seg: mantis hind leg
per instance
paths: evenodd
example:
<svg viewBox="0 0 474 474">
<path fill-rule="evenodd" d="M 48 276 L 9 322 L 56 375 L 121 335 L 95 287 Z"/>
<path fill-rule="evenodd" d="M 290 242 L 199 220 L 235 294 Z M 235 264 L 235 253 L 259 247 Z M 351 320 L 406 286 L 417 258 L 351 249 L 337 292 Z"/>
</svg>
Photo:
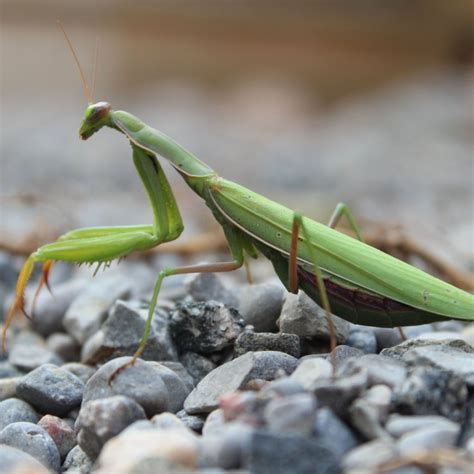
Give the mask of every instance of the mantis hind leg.
<svg viewBox="0 0 474 474">
<path fill-rule="evenodd" d="M 303 220 L 303 216 L 295 211 L 293 216 L 292 231 L 291 246 L 289 258 L 289 287 L 290 291 L 296 293 L 298 286 L 297 261 L 298 249 L 298 245 L 301 245 L 300 240 L 306 242 L 310 242 L 310 237 Z M 317 288 L 321 297 L 321 303 L 326 314 L 329 333 L 333 373 L 333 377 L 335 377 L 336 369 L 335 351 L 336 343 L 336 334 L 328 297 L 321 270 L 318 265 L 316 253 L 312 245 L 307 246 L 311 256 L 311 261 L 316 279 Z M 300 227 L 303 239 L 300 236 Z"/>
</svg>

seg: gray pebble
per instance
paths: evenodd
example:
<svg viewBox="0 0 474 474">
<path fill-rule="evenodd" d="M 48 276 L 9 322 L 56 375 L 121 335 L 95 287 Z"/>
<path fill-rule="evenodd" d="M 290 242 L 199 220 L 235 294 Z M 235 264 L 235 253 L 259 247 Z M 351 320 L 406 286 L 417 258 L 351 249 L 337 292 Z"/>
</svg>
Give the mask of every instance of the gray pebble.
<svg viewBox="0 0 474 474">
<path fill-rule="evenodd" d="M 12 423 L 22 421 L 36 423 L 40 417 L 31 405 L 24 401 L 16 398 L 10 398 L 0 402 L 0 430 Z"/>
<path fill-rule="evenodd" d="M 88 457 L 86 453 L 82 450 L 80 446 L 75 446 L 68 454 L 62 466 L 62 472 L 66 473 L 77 474 L 89 474 L 92 470 L 93 464 L 93 460 Z"/>
<path fill-rule="evenodd" d="M 336 366 L 340 366 L 342 363 L 348 359 L 357 358 L 364 356 L 364 352 L 357 348 L 344 345 L 338 345 L 333 351 L 335 355 Z M 317 358 L 326 359 L 332 363 L 333 358 L 331 353 L 327 353 L 314 354 L 306 355 L 299 360 L 304 360 Z"/>
<path fill-rule="evenodd" d="M 301 393 L 280 398 L 276 398 L 270 401 L 266 406 L 264 410 L 264 417 L 266 421 L 266 426 L 268 430 L 279 433 L 298 434 L 308 436 L 313 430 L 316 402 L 315 397 L 308 393 Z"/>
<path fill-rule="evenodd" d="M 401 436 L 396 445 L 401 456 L 408 456 L 416 452 L 443 449 L 447 449 L 453 446 L 459 433 L 459 426 L 450 426 L 443 424 L 423 428 L 413 431 L 411 431 Z"/>
<path fill-rule="evenodd" d="M 251 426 L 238 422 L 227 423 L 223 432 L 220 436 L 220 441 L 216 454 L 218 467 L 219 466 L 226 470 L 233 469 L 238 469 L 242 467 L 249 455 L 254 430 Z"/>
<path fill-rule="evenodd" d="M 225 428 L 224 427 L 226 423 L 224 412 L 224 410 L 220 408 L 217 408 L 210 413 L 205 420 L 202 430 L 203 437 L 218 436 L 222 434 Z"/>
<path fill-rule="evenodd" d="M 50 335 L 46 341 L 46 345 L 48 349 L 55 353 L 63 360 L 67 362 L 75 361 L 79 360 L 80 352 L 79 346 L 71 335 L 63 333 L 57 332 Z"/>
<path fill-rule="evenodd" d="M 470 438 L 474 438 L 474 393 L 470 393 L 466 405 L 466 415 L 462 427 L 459 439 L 457 445 L 464 446 Z"/>
<path fill-rule="evenodd" d="M 69 452 L 76 444 L 76 435 L 71 422 L 71 424 L 62 419 L 52 415 L 44 415 L 38 423 L 38 426 L 42 427 L 50 436 L 57 446 L 61 459 L 63 461 Z"/>
<path fill-rule="evenodd" d="M 193 431 L 200 434 L 203 428 L 205 420 L 202 416 L 194 415 L 189 415 L 184 409 L 179 411 L 176 415 L 182 422 L 184 425 Z"/>
<path fill-rule="evenodd" d="M 425 415 L 442 415 L 454 421 L 459 421 L 464 419 L 468 391 L 463 379 L 453 373 L 432 367 L 421 366 L 412 368 L 408 377 L 400 388 L 396 389 L 393 396 L 393 402 L 398 412 L 402 414 Z"/>
<path fill-rule="evenodd" d="M 18 368 L 25 371 L 31 371 L 39 367 L 44 364 L 50 364 L 61 365 L 64 361 L 55 353 L 46 347 L 45 341 L 39 336 L 28 331 L 21 331 L 15 338 L 9 354 L 9 362 Z"/>
<path fill-rule="evenodd" d="M 294 435 L 271 433 L 263 431 L 256 431 L 252 436 L 246 467 L 253 473 L 266 474 L 305 474 L 335 474 L 340 472 L 339 459 L 329 447 L 320 445 L 317 440 L 302 436 Z"/>
<path fill-rule="evenodd" d="M 323 407 L 317 411 L 314 418 L 313 433 L 313 437 L 322 445 L 330 446 L 333 452 L 339 457 L 341 457 L 359 444 L 357 437 L 353 431 L 339 418 L 328 408 Z"/>
<path fill-rule="evenodd" d="M 189 392 L 191 392 L 195 386 L 194 380 L 184 366 L 184 365 L 179 362 L 171 361 L 160 361 L 160 364 L 172 370 L 181 380 L 185 385 Z"/>
<path fill-rule="evenodd" d="M 48 469 L 40 462 L 32 456 L 21 449 L 14 448 L 5 444 L 0 444 L 0 472 L 12 474 L 51 474 L 51 471 Z"/>
<path fill-rule="evenodd" d="M 285 289 L 280 282 L 269 282 L 267 283 L 255 284 L 242 287 L 239 293 L 239 311 L 246 324 L 254 327 L 255 332 L 276 332 L 278 329 L 277 324 L 277 320 L 281 312 L 285 293 Z"/>
<path fill-rule="evenodd" d="M 408 372 L 405 363 L 395 359 L 379 355 L 370 354 L 357 358 L 353 358 L 344 362 L 339 371 L 340 376 L 349 376 L 363 367 L 368 371 L 368 386 L 382 384 L 386 385 L 392 388 L 398 388 L 405 382 Z"/>
<path fill-rule="evenodd" d="M 24 375 L 25 374 L 7 361 L 0 361 L 0 379 L 6 378 L 17 377 Z"/>
<path fill-rule="evenodd" d="M 134 301 L 128 302 L 118 300 L 112 307 L 107 318 L 101 328 L 102 334 L 100 342 L 93 345 L 89 341 L 89 349 L 83 351 L 82 360 L 92 364 L 103 363 L 117 357 L 134 355 L 142 339 L 148 314 L 148 308 Z M 145 360 L 159 361 L 164 360 L 177 360 L 177 353 L 170 335 L 168 312 L 158 307 L 155 312 L 152 326 L 149 337 L 141 358 Z"/>
<path fill-rule="evenodd" d="M 373 331 L 376 338 L 377 346 L 377 354 L 384 349 L 392 347 L 397 345 L 402 342 L 401 336 L 397 328 L 373 328 Z"/>
<path fill-rule="evenodd" d="M 293 378 L 293 374 L 299 369 L 297 368 L 290 377 L 282 377 L 276 380 L 272 381 L 268 383 L 259 391 L 262 396 L 266 396 L 272 398 L 276 396 L 285 397 L 290 395 L 294 395 L 300 393 L 305 393 L 306 391 L 302 383 L 295 378 Z"/>
<path fill-rule="evenodd" d="M 395 446 L 390 441 L 379 439 L 377 439 L 363 444 L 348 452 L 343 459 L 342 466 L 344 468 L 344 472 L 377 472 L 377 466 L 391 461 L 397 457 L 397 452 Z"/>
<path fill-rule="evenodd" d="M 193 379 L 194 383 L 196 384 L 210 372 L 216 368 L 216 364 L 209 359 L 203 355 L 199 354 L 195 352 L 187 352 L 182 354 L 180 358 L 181 361 L 184 366 Z"/>
<path fill-rule="evenodd" d="M 163 430 L 174 429 L 184 429 L 186 428 L 181 419 L 174 414 L 169 412 L 163 412 L 165 413 L 158 414 L 153 416 L 150 421 L 155 429 Z"/>
<path fill-rule="evenodd" d="M 388 433 L 389 433 L 396 438 L 398 438 L 410 432 L 433 427 L 441 427 L 456 428 L 458 425 L 445 417 L 432 415 L 422 416 L 409 416 L 396 414 L 392 414 L 387 420 L 385 427 Z"/>
<path fill-rule="evenodd" d="M 291 374 L 290 378 L 298 382 L 307 390 L 313 390 L 318 382 L 322 379 L 329 379 L 332 375 L 332 367 L 330 362 L 322 358 L 314 358 L 310 359 L 306 359 L 301 361 L 295 371 Z"/>
<path fill-rule="evenodd" d="M 64 370 L 66 370 L 74 375 L 80 379 L 85 385 L 91 376 L 96 372 L 96 368 L 85 364 L 75 362 L 71 362 L 63 365 L 60 367 Z"/>
<path fill-rule="evenodd" d="M 299 358 L 301 352 L 300 337 L 294 334 L 276 333 L 244 331 L 236 339 L 234 346 L 235 355 L 238 356 L 242 355 L 247 352 L 256 351 L 272 350 L 286 353 L 294 357 Z"/>
<path fill-rule="evenodd" d="M 124 276 L 113 273 L 109 273 L 101 278 L 87 284 L 83 291 L 74 299 L 67 310 L 63 320 L 63 324 L 68 333 L 79 343 L 82 344 L 97 331 L 105 318 L 108 310 L 117 299 L 129 297 L 131 290 L 130 282 Z"/>
<path fill-rule="evenodd" d="M 83 399 L 83 404 L 92 400 L 110 397 L 114 395 L 122 395 L 127 396 L 133 399 L 142 406 L 149 417 L 161 412 L 169 410 L 170 402 L 169 398 L 170 396 L 167 386 L 161 376 L 163 369 L 169 370 L 158 364 L 144 361 L 138 358 L 133 367 L 128 367 L 118 373 L 109 386 L 109 380 L 112 374 L 119 368 L 130 361 L 131 357 L 121 357 L 108 362 L 101 367 L 96 372 L 88 381 L 85 387 Z"/>
<path fill-rule="evenodd" d="M 355 327 L 351 329 L 351 330 L 344 344 L 348 346 L 357 348 L 366 354 L 375 354 L 377 351 L 377 342 L 376 337 L 373 331 L 369 328 L 365 329 L 359 327 Z"/>
<path fill-rule="evenodd" d="M 272 380 L 282 371 L 288 373 L 293 372 L 297 364 L 297 360 L 291 356 L 279 352 L 271 351 L 266 352 L 250 352 L 218 367 L 201 380 L 185 401 L 184 407 L 189 414 L 194 414 L 210 412 L 218 406 L 219 399 L 223 394 L 235 391 L 241 388 L 250 380 L 255 379 Z"/>
<path fill-rule="evenodd" d="M 56 472 L 60 470 L 60 456 L 57 448 L 54 442 L 47 432 L 39 426 L 28 422 L 17 422 L 9 425 L 0 432 L 0 443 L 19 449 L 32 456 L 48 468 Z"/>
<path fill-rule="evenodd" d="M 53 286 L 55 291 L 51 294 L 47 291 L 42 291 L 39 296 L 36 303 L 32 325 L 36 332 L 45 337 L 55 333 L 64 331 L 63 324 L 63 319 L 66 312 L 71 303 L 85 287 L 87 280 L 82 278 L 75 278 Z"/>
<path fill-rule="evenodd" d="M 237 337 L 243 330 L 243 322 L 237 310 L 227 307 L 222 303 L 210 300 L 202 302 L 187 302 L 177 303 L 176 308 L 172 315 L 170 322 L 170 329 L 172 337 L 180 353 L 190 351 L 206 354 L 221 350 L 232 345 Z"/>
<path fill-rule="evenodd" d="M 316 337 L 324 339 L 329 339 L 329 333 L 327 323 L 327 319 L 325 311 L 303 292 L 301 291 L 296 295 L 287 292 L 278 323 L 281 332 L 295 334 L 304 337 Z M 350 323 L 340 318 L 333 316 L 337 342 L 342 344 L 347 338 L 351 327 Z"/>
<path fill-rule="evenodd" d="M 17 396 L 33 405 L 39 412 L 62 416 L 71 410 L 80 405 L 84 390 L 84 385 L 81 380 L 71 373 L 54 365 L 49 364 L 45 364 L 26 375 L 19 383 L 17 387 Z"/>
<path fill-rule="evenodd" d="M 186 293 L 192 297 L 194 301 L 199 302 L 213 300 L 232 307 L 237 307 L 238 301 L 236 295 L 223 284 L 221 277 L 214 273 L 198 273 L 200 274 L 188 276 L 185 282 Z"/>
<path fill-rule="evenodd" d="M 128 397 L 120 395 L 112 397 L 89 401 L 82 406 L 76 424 L 78 431 L 78 443 L 81 448 L 91 459 L 95 459 L 101 451 L 102 447 L 108 440 L 117 435 L 132 423 L 138 420 L 146 419 L 145 413 L 142 407 L 134 400 Z"/>
</svg>

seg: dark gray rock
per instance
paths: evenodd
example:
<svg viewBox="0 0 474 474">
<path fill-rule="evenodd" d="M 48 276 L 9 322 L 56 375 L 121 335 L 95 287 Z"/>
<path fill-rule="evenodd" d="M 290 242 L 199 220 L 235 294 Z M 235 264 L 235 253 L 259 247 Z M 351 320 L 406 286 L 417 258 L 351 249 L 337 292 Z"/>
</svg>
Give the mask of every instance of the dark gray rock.
<svg viewBox="0 0 474 474">
<path fill-rule="evenodd" d="M 117 357 L 133 356 L 142 339 L 148 314 L 148 308 L 134 301 L 128 302 L 119 300 L 112 307 L 107 318 L 101 327 L 102 335 L 100 339 L 100 343 L 95 345 L 94 349 L 84 350 L 82 360 L 90 364 L 103 363 Z M 155 312 L 152 326 L 146 346 L 140 357 L 144 360 L 152 360 L 156 361 L 167 360 L 177 360 L 177 354 L 169 330 L 169 316 L 167 311 L 158 307 Z"/>
<path fill-rule="evenodd" d="M 261 431 L 257 431 L 252 435 L 251 446 L 246 465 L 250 472 L 261 474 L 307 474 L 336 474 L 340 472 L 339 458 L 326 446 L 319 444 L 317 440 L 297 435 L 283 435 Z"/>
<path fill-rule="evenodd" d="M 71 423 L 52 415 L 46 415 L 41 418 L 37 425 L 41 427 L 48 433 L 55 443 L 58 449 L 62 461 L 69 452 L 76 444 L 76 434 Z"/>
<path fill-rule="evenodd" d="M 239 304 L 238 309 L 244 320 L 246 325 L 250 325 L 254 327 L 255 332 L 276 332 L 278 329 L 277 324 L 277 320 L 281 313 L 285 291 L 283 285 L 279 282 L 267 282 L 269 283 L 253 284 L 242 287 L 239 293 Z"/>
<path fill-rule="evenodd" d="M 204 354 L 215 352 L 231 346 L 237 337 L 243 331 L 243 322 L 237 310 L 227 307 L 222 303 L 214 301 L 206 301 L 204 302 L 184 302 L 176 304 L 176 309 L 173 313 L 170 322 L 170 329 L 172 337 L 180 353 L 191 351 Z"/>
<path fill-rule="evenodd" d="M 60 367 L 64 370 L 66 370 L 74 375 L 80 379 L 85 385 L 91 376 L 96 372 L 96 368 L 82 363 L 71 362 L 63 365 Z"/>
<path fill-rule="evenodd" d="M 79 474 L 89 474 L 92 470 L 93 464 L 93 460 L 88 457 L 86 453 L 82 450 L 80 446 L 75 446 L 68 454 L 62 466 L 62 472 L 68 473 Z"/>
<path fill-rule="evenodd" d="M 270 401 L 266 406 L 264 410 L 264 415 L 267 429 L 273 432 L 279 433 L 298 434 L 308 436 L 313 430 L 316 402 L 314 396 L 308 393 L 299 393 L 301 394 L 290 395 L 283 398 L 276 398 Z"/>
<path fill-rule="evenodd" d="M 10 398 L 0 402 L 0 430 L 12 423 L 23 421 L 27 422 L 36 423 L 40 417 L 31 405 L 24 401 L 16 398 Z"/>
<path fill-rule="evenodd" d="M 117 435 L 132 423 L 138 420 L 146 419 L 145 413 L 142 407 L 134 400 L 128 397 L 119 395 L 112 397 L 89 401 L 82 406 L 76 424 L 78 430 L 78 444 L 90 459 L 95 459 L 101 451 L 102 447 L 108 440 Z"/>
<path fill-rule="evenodd" d="M 393 402 L 398 412 L 402 414 L 423 415 L 442 415 L 456 422 L 464 420 L 468 392 L 467 388 L 462 378 L 450 372 L 431 367 L 422 366 L 412 368 L 407 379 L 393 394 Z"/>
<path fill-rule="evenodd" d="M 17 377 L 24 375 L 24 372 L 23 372 L 19 370 L 9 362 L 7 361 L 0 361 L 0 379 L 6 378 Z"/>
<path fill-rule="evenodd" d="M 179 411 L 176 415 L 182 422 L 186 427 L 197 433 L 201 433 L 204 425 L 205 419 L 203 416 L 193 415 L 189 415 L 184 409 Z"/>
<path fill-rule="evenodd" d="M 105 398 L 115 395 L 122 395 L 127 396 L 135 400 L 138 404 L 142 406 L 149 417 L 161 412 L 169 410 L 170 404 L 170 394 L 166 385 L 162 377 L 163 369 L 170 370 L 156 363 L 148 362 L 138 359 L 133 367 L 128 367 L 118 373 L 111 382 L 110 378 L 114 372 L 125 364 L 131 361 L 131 357 L 122 357 L 108 362 L 101 367 L 88 381 L 85 387 L 83 399 L 83 404 L 93 400 Z"/>
<path fill-rule="evenodd" d="M 85 287 L 87 280 L 80 278 L 76 278 L 54 285 L 53 295 L 47 291 L 42 291 L 37 300 L 32 321 L 32 326 L 36 332 L 46 337 L 54 333 L 62 332 L 64 330 L 63 325 L 63 319 L 66 312 L 71 303 L 80 293 Z"/>
<path fill-rule="evenodd" d="M 348 425 L 339 418 L 328 408 L 321 408 L 316 413 L 314 419 L 313 432 L 313 436 L 318 442 L 318 444 L 330 446 L 332 451 L 336 454 L 337 457 L 341 457 L 359 444 L 358 438 Z"/>
<path fill-rule="evenodd" d="M 402 339 L 399 331 L 395 328 L 373 328 L 373 331 L 376 338 L 377 344 L 377 354 L 384 349 L 392 347 L 397 345 L 401 343 Z"/>
<path fill-rule="evenodd" d="M 64 361 L 56 354 L 46 347 L 45 341 L 40 336 L 28 331 L 22 331 L 14 338 L 13 345 L 9 354 L 9 362 L 18 368 L 25 371 L 31 371 L 39 367 L 44 364 L 50 364 L 61 365 Z"/>
<path fill-rule="evenodd" d="M 205 377 L 209 373 L 216 368 L 216 364 L 208 358 L 203 355 L 199 354 L 195 352 L 187 352 L 181 355 L 180 359 L 183 365 L 191 376 L 195 384 L 199 383 L 201 379 Z"/>
<path fill-rule="evenodd" d="M 80 347 L 71 335 L 59 332 L 57 332 L 50 335 L 46 342 L 47 348 L 56 354 L 63 360 L 67 362 L 75 361 L 79 360 L 80 354 Z"/>
<path fill-rule="evenodd" d="M 221 277 L 214 273 L 201 273 L 189 276 L 185 281 L 186 293 L 192 297 L 194 301 L 199 302 L 213 300 L 224 304 L 231 307 L 237 307 L 238 303 L 238 299 L 235 293 L 226 287 L 223 283 Z"/>
<path fill-rule="evenodd" d="M 20 449 L 15 448 L 4 444 L 0 444 L 0 472 L 4 473 L 33 474 L 50 474 L 51 471 L 48 469 L 34 457 Z"/>
<path fill-rule="evenodd" d="M 301 291 L 296 295 L 287 292 L 278 323 L 281 332 L 294 334 L 304 337 L 315 337 L 325 339 L 329 339 L 329 332 L 327 324 L 327 319 L 325 311 L 303 292 Z M 341 344 L 345 342 L 350 330 L 350 323 L 340 318 L 333 316 L 337 342 Z"/>
<path fill-rule="evenodd" d="M 371 329 L 367 328 L 353 327 L 350 332 L 344 344 L 348 346 L 353 347 L 359 349 L 366 354 L 375 354 L 377 351 L 377 342 L 376 337 L 374 333 Z"/>
<path fill-rule="evenodd" d="M 106 316 L 109 309 L 117 299 L 126 299 L 131 293 L 131 284 L 123 275 L 112 273 L 88 283 L 81 293 L 74 299 L 67 310 L 63 320 L 63 326 L 72 337 L 81 345 L 99 329 Z"/>
<path fill-rule="evenodd" d="M 405 362 L 379 355 L 369 354 L 358 358 L 352 358 L 344 362 L 340 368 L 339 373 L 342 376 L 349 376 L 356 372 L 362 368 L 366 369 L 368 373 L 368 386 L 383 384 L 395 389 L 401 386 L 406 379 L 408 372 Z"/>
<path fill-rule="evenodd" d="M 28 422 L 17 422 L 9 425 L 0 432 L 0 444 L 4 444 L 21 450 L 35 458 L 45 466 L 50 469 L 56 472 L 60 470 L 60 456 L 57 448 L 54 442 L 47 432 L 39 426 Z"/>
<path fill-rule="evenodd" d="M 195 386 L 194 380 L 184 366 L 184 365 L 179 362 L 171 361 L 160 361 L 160 364 L 172 370 L 182 381 L 188 390 L 188 393 L 192 391 Z"/>
<path fill-rule="evenodd" d="M 17 387 L 17 396 L 26 401 L 36 408 L 40 412 L 62 416 L 80 405 L 84 390 L 84 385 L 81 380 L 71 373 L 61 368 L 51 364 L 45 364 L 26 375 L 19 383 Z"/>
<path fill-rule="evenodd" d="M 201 381 L 186 400 L 184 405 L 185 409 L 189 414 L 208 413 L 215 409 L 218 405 L 219 399 L 223 394 L 235 391 L 241 388 L 250 380 L 255 379 L 272 380 L 282 372 L 287 374 L 293 372 L 297 364 L 297 360 L 291 356 L 278 352 L 271 351 L 267 352 L 249 352 L 217 368 L 206 376 Z"/>
<path fill-rule="evenodd" d="M 298 335 L 293 334 L 261 332 L 243 331 L 237 338 L 234 345 L 234 350 L 237 357 L 247 352 L 270 350 L 286 353 L 299 359 L 301 351 L 300 339 Z"/>
</svg>

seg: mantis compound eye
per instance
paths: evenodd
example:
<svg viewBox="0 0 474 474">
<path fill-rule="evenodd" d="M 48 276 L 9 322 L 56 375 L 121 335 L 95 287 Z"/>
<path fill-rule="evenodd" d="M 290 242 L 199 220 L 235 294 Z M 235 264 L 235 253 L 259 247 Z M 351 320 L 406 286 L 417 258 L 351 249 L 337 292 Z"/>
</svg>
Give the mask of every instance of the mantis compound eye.
<svg viewBox="0 0 474 474">
<path fill-rule="evenodd" d="M 107 123 L 108 117 L 111 109 L 111 105 L 106 102 L 99 102 L 88 106 L 83 120 L 79 132 L 80 138 L 84 140 L 88 139 L 91 135 L 95 133 Z"/>
</svg>

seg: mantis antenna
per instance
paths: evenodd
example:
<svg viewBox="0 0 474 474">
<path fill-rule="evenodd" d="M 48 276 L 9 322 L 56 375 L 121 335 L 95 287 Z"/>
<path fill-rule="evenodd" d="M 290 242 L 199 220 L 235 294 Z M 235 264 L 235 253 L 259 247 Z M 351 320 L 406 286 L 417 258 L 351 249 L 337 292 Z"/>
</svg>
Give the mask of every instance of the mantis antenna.
<svg viewBox="0 0 474 474">
<path fill-rule="evenodd" d="M 95 92 L 97 73 L 98 65 L 99 45 L 99 39 L 97 36 L 95 44 L 94 57 L 93 73 L 93 77 L 91 89 L 91 99 L 92 101 L 95 93 Z"/>
<path fill-rule="evenodd" d="M 89 104 L 93 103 L 91 92 L 89 88 L 82 68 L 78 58 L 70 40 L 60 20 L 57 20 L 58 25 L 64 35 L 69 48 L 73 56 L 80 73 L 82 83 L 84 92 Z"/>
</svg>

